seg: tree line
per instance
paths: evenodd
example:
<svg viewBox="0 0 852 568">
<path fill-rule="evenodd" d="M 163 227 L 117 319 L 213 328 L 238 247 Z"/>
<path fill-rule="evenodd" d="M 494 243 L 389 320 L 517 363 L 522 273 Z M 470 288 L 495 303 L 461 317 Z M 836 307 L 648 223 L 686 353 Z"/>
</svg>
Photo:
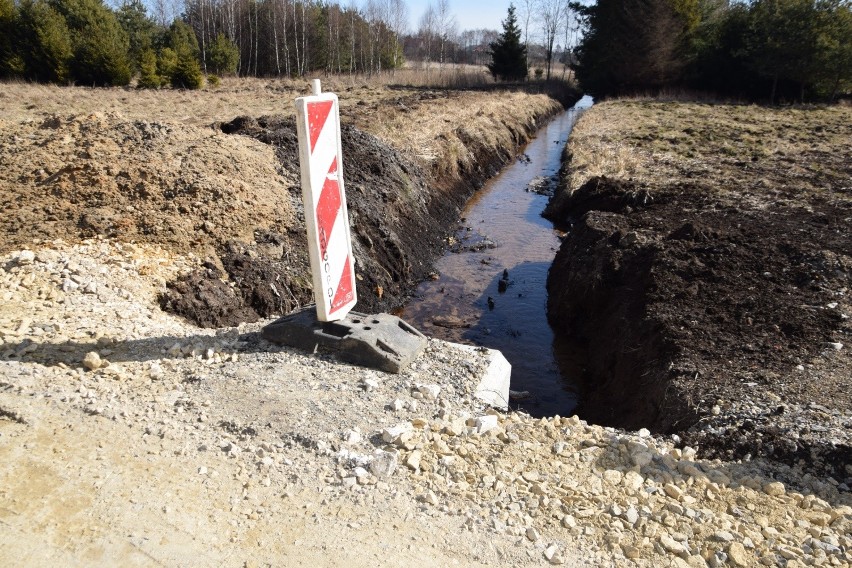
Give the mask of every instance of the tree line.
<svg viewBox="0 0 852 568">
<path fill-rule="evenodd" d="M 780 101 L 833 100 L 852 91 L 852 3 L 848 0 L 758 0 L 737 2 L 724 0 L 598 0 L 593 6 L 575 4 L 585 33 L 576 51 L 577 59 L 576 76 L 585 90 L 597 96 L 652 93 L 671 88 L 688 88 L 741 98 Z"/>
<path fill-rule="evenodd" d="M 127 85 L 135 75 L 141 88 L 170 84 L 175 87 L 198 88 L 206 75 L 215 83 L 217 76 L 235 74 L 246 76 L 301 76 L 315 71 L 372 73 L 399 67 L 403 63 L 402 38 L 408 16 L 403 0 L 367 0 L 362 7 L 317 1 L 269 0 L 185 0 L 181 16 L 168 23 L 150 16 L 141 0 L 127 0 L 113 11 L 100 0 L 0 0 L 0 78 L 20 78 L 39 82 L 70 83 L 99 86 Z"/>
</svg>

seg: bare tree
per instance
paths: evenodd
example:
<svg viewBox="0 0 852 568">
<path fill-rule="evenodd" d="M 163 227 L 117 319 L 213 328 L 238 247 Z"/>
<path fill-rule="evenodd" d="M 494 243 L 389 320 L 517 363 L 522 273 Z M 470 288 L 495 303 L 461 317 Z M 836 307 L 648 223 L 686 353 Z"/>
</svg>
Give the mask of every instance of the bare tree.
<svg viewBox="0 0 852 568">
<path fill-rule="evenodd" d="M 429 72 L 429 64 L 432 58 L 433 41 L 436 35 L 436 12 L 431 2 L 421 17 L 419 24 L 418 34 L 420 38 L 421 50 L 422 57 L 426 64 L 427 76 Z"/>
<path fill-rule="evenodd" d="M 542 38 L 545 50 L 546 72 L 546 79 L 550 80 L 555 39 L 565 23 L 567 0 L 535 0 L 536 7 L 540 20 L 542 28 Z"/>
<path fill-rule="evenodd" d="M 408 26 L 408 7 L 404 0 L 387 0 L 387 5 L 386 14 L 388 27 L 394 33 L 391 37 L 392 60 L 394 72 L 400 63 L 400 42 L 403 35 L 407 32 Z"/>
<path fill-rule="evenodd" d="M 442 73 L 444 63 L 446 46 L 451 37 L 455 35 L 456 27 L 456 20 L 450 9 L 449 0 L 438 0 L 435 10 L 435 21 L 436 29 L 439 41 L 439 74 Z"/>
<path fill-rule="evenodd" d="M 535 14 L 537 0 L 521 0 L 520 5 L 519 3 L 520 11 L 519 18 L 523 23 L 524 44 L 527 48 L 526 52 L 527 56 L 527 63 L 529 66 L 529 55 L 530 51 L 529 47 L 530 43 L 529 32 L 531 24 L 534 20 L 534 12 Z"/>
</svg>

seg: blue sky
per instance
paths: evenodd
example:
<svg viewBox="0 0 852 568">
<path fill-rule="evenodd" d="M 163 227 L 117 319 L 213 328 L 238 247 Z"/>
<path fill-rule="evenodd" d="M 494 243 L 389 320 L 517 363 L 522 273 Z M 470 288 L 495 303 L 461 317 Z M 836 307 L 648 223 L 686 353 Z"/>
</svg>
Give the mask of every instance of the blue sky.
<svg viewBox="0 0 852 568">
<path fill-rule="evenodd" d="M 505 19 L 510 1 L 506 0 L 450 0 L 450 8 L 456 19 L 459 31 L 482 28 L 502 30 L 501 21 Z M 420 19 L 429 4 L 429 0 L 407 0 L 411 31 L 416 31 Z M 438 3 L 433 0 L 433 4 Z"/>
</svg>

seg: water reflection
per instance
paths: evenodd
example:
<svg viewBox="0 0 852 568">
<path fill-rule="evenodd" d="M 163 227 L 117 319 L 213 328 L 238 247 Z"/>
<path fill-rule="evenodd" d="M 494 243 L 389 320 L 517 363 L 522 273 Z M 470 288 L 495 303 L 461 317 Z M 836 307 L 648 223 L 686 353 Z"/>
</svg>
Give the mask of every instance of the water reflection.
<svg viewBox="0 0 852 568">
<path fill-rule="evenodd" d="M 462 221 L 444 256 L 436 264 L 438 280 L 423 282 L 401 316 L 428 335 L 452 341 L 481 345 L 501 350 L 513 366 L 511 390 L 529 391 L 530 397 L 516 404 L 533 415 L 570 414 L 577 404 L 576 393 L 571 377 L 580 364 L 567 347 L 554 343 L 554 335 L 546 319 L 546 277 L 563 235 L 540 215 L 549 198 L 536 192 L 542 185 L 554 181 L 560 167 L 562 149 L 581 110 L 591 106 L 592 98 L 584 97 L 575 107 L 551 121 L 524 150 L 521 158 L 494 178 L 470 200 L 462 214 Z"/>
</svg>

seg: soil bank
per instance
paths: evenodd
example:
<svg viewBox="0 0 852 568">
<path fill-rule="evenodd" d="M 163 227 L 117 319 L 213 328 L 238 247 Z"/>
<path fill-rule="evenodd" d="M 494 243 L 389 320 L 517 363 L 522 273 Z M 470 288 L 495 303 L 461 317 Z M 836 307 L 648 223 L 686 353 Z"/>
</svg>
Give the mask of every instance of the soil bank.
<svg viewBox="0 0 852 568">
<path fill-rule="evenodd" d="M 579 414 L 599 424 L 679 434 L 685 443 L 696 445 L 708 455 L 741 458 L 763 455 L 791 463 L 803 462 L 842 481 L 852 476 L 850 434 L 850 285 L 852 281 L 852 195 L 849 145 L 834 145 L 825 132 L 849 136 L 848 110 L 812 109 L 808 112 L 724 106 L 611 102 L 588 111 L 594 125 L 617 119 L 627 131 L 619 135 L 605 129 L 598 137 L 622 145 L 606 157 L 598 173 L 578 180 L 590 162 L 571 172 L 571 158 L 582 152 L 586 131 L 568 149 L 563 191 L 550 207 L 549 215 L 574 225 L 556 257 L 548 279 L 550 322 L 566 336 L 583 345 L 587 354 Z M 781 120 L 796 120 L 795 130 L 725 152 L 723 146 L 731 140 L 743 141 Z M 674 130 L 683 136 L 679 150 L 668 150 L 653 144 Z M 636 161 L 629 176 L 618 170 L 632 151 Z M 707 148 L 688 151 L 684 145 L 703 138 Z M 798 144 L 780 149 L 791 137 Z"/>
</svg>

